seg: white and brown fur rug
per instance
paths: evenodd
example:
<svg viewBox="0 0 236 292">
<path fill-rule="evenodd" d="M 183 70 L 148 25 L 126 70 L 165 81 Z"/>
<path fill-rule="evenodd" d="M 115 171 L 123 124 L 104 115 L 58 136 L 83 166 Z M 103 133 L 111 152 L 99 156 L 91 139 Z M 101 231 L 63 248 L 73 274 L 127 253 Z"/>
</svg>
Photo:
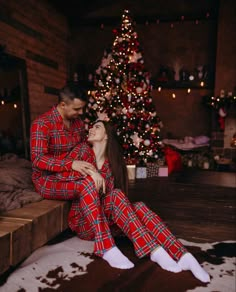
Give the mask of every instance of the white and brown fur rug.
<svg viewBox="0 0 236 292">
<path fill-rule="evenodd" d="M 186 247 L 192 252 L 211 277 L 211 282 L 207 284 L 203 284 L 199 280 L 195 279 L 191 273 L 187 271 L 176 274 L 165 271 L 147 258 L 139 259 L 135 257 L 131 243 L 125 238 L 118 240 L 117 244 L 122 251 L 135 263 L 135 268 L 128 270 L 121 270 L 112 268 L 103 260 L 93 255 L 93 242 L 81 240 L 74 236 L 59 243 L 45 246 L 37 250 L 10 275 L 4 285 L 0 287 L 0 292 L 12 292 L 60 291 L 81 292 L 85 291 L 94 292 L 100 291 L 104 292 L 109 291 L 144 291 L 158 291 L 162 292 L 167 291 L 184 292 L 188 291 L 205 292 L 213 291 L 228 292 L 235 292 L 235 271 L 236 241 L 228 241 L 209 243 L 197 243 L 181 240 Z"/>
</svg>

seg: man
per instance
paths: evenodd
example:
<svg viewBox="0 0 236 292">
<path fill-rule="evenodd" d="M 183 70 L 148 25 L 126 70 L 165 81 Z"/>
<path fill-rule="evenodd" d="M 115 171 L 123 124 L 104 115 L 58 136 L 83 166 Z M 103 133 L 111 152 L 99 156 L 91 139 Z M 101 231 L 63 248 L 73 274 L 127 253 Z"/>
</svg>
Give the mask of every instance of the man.
<svg viewBox="0 0 236 292">
<path fill-rule="evenodd" d="M 72 182 L 66 183 L 58 180 L 55 175 L 59 172 L 66 171 L 77 171 L 84 175 L 91 174 L 95 170 L 92 164 L 85 161 L 73 160 L 67 157 L 72 149 L 79 143 L 85 140 L 85 130 L 84 123 L 81 118 L 82 113 L 87 101 L 87 92 L 72 82 L 60 90 L 58 98 L 58 104 L 50 110 L 39 117 L 32 123 L 30 143 L 31 151 L 31 158 L 33 169 L 32 179 L 36 189 L 44 198 L 51 199 L 73 199 L 75 196 L 75 187 Z M 101 188 L 104 180 L 96 174 L 95 182 L 97 189 Z"/>
</svg>

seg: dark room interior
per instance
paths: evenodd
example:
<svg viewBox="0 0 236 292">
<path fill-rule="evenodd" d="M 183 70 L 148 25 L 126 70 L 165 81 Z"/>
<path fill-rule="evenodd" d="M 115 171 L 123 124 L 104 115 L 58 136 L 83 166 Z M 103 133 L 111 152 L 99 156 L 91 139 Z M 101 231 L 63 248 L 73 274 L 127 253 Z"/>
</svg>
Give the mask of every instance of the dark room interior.
<svg viewBox="0 0 236 292">
<path fill-rule="evenodd" d="M 236 157 L 236 2 L 232 0 L 164 0 L 130 1 L 93 0 L 89 1 L 37 0 L 0 0 L 0 209 L 0 291 L 161 291 L 207 291 L 234 292 L 236 244 L 235 221 Z M 115 126 L 123 148 L 128 176 L 128 197 L 132 204 L 141 201 L 158 214 L 172 231 L 189 249 L 210 276 L 211 282 L 203 283 L 187 271 L 172 273 L 158 268 L 145 257 L 140 259 L 134 253 L 131 242 L 114 223 L 111 232 L 117 245 L 136 266 L 132 269 L 113 269 L 93 253 L 89 244 L 80 243 L 76 256 L 81 256 L 81 262 L 73 262 L 69 250 L 73 248 L 75 232 L 68 223 L 72 200 L 46 199 L 36 189 L 32 179 L 32 124 L 38 117 L 56 107 L 60 90 L 68 81 L 85 88 L 89 98 L 83 114 L 86 132 L 103 108 Z M 40 266 L 41 258 L 47 258 L 54 246 L 58 249 L 58 259 L 53 266 Z M 38 165 L 43 165 L 46 146 L 50 145 L 51 138 L 46 142 L 39 134 L 38 141 L 44 152 Z M 123 29 L 128 27 L 131 22 L 131 34 L 123 38 Z M 45 177 L 51 170 L 49 164 L 43 169 Z M 69 253 L 60 257 L 60 245 Z M 32 275 L 32 285 L 27 277 L 27 273 Z"/>
</svg>

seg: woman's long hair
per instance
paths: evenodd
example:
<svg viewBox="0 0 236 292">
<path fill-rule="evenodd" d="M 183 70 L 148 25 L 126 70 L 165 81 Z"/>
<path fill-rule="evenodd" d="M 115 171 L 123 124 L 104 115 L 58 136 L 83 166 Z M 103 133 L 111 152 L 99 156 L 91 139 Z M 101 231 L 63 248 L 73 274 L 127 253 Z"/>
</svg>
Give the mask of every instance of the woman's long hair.
<svg viewBox="0 0 236 292">
<path fill-rule="evenodd" d="M 107 140 L 106 155 L 110 165 L 114 179 L 114 184 L 115 188 L 119 188 L 120 189 L 127 195 L 128 195 L 128 178 L 126 165 L 123 154 L 123 150 L 118 139 L 116 131 L 114 127 L 110 122 L 104 121 L 99 120 L 100 123 L 101 121 L 104 125 L 108 138 Z"/>
</svg>

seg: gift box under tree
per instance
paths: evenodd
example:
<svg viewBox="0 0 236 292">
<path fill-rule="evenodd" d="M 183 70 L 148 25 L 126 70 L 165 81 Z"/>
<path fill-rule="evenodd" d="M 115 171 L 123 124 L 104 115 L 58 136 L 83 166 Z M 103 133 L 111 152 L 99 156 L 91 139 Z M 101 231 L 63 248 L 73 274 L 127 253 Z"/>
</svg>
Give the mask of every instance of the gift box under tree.
<svg viewBox="0 0 236 292">
<path fill-rule="evenodd" d="M 157 177 L 158 175 L 158 169 L 159 167 L 157 163 L 152 162 L 148 162 L 147 165 L 147 177 Z"/>
</svg>

